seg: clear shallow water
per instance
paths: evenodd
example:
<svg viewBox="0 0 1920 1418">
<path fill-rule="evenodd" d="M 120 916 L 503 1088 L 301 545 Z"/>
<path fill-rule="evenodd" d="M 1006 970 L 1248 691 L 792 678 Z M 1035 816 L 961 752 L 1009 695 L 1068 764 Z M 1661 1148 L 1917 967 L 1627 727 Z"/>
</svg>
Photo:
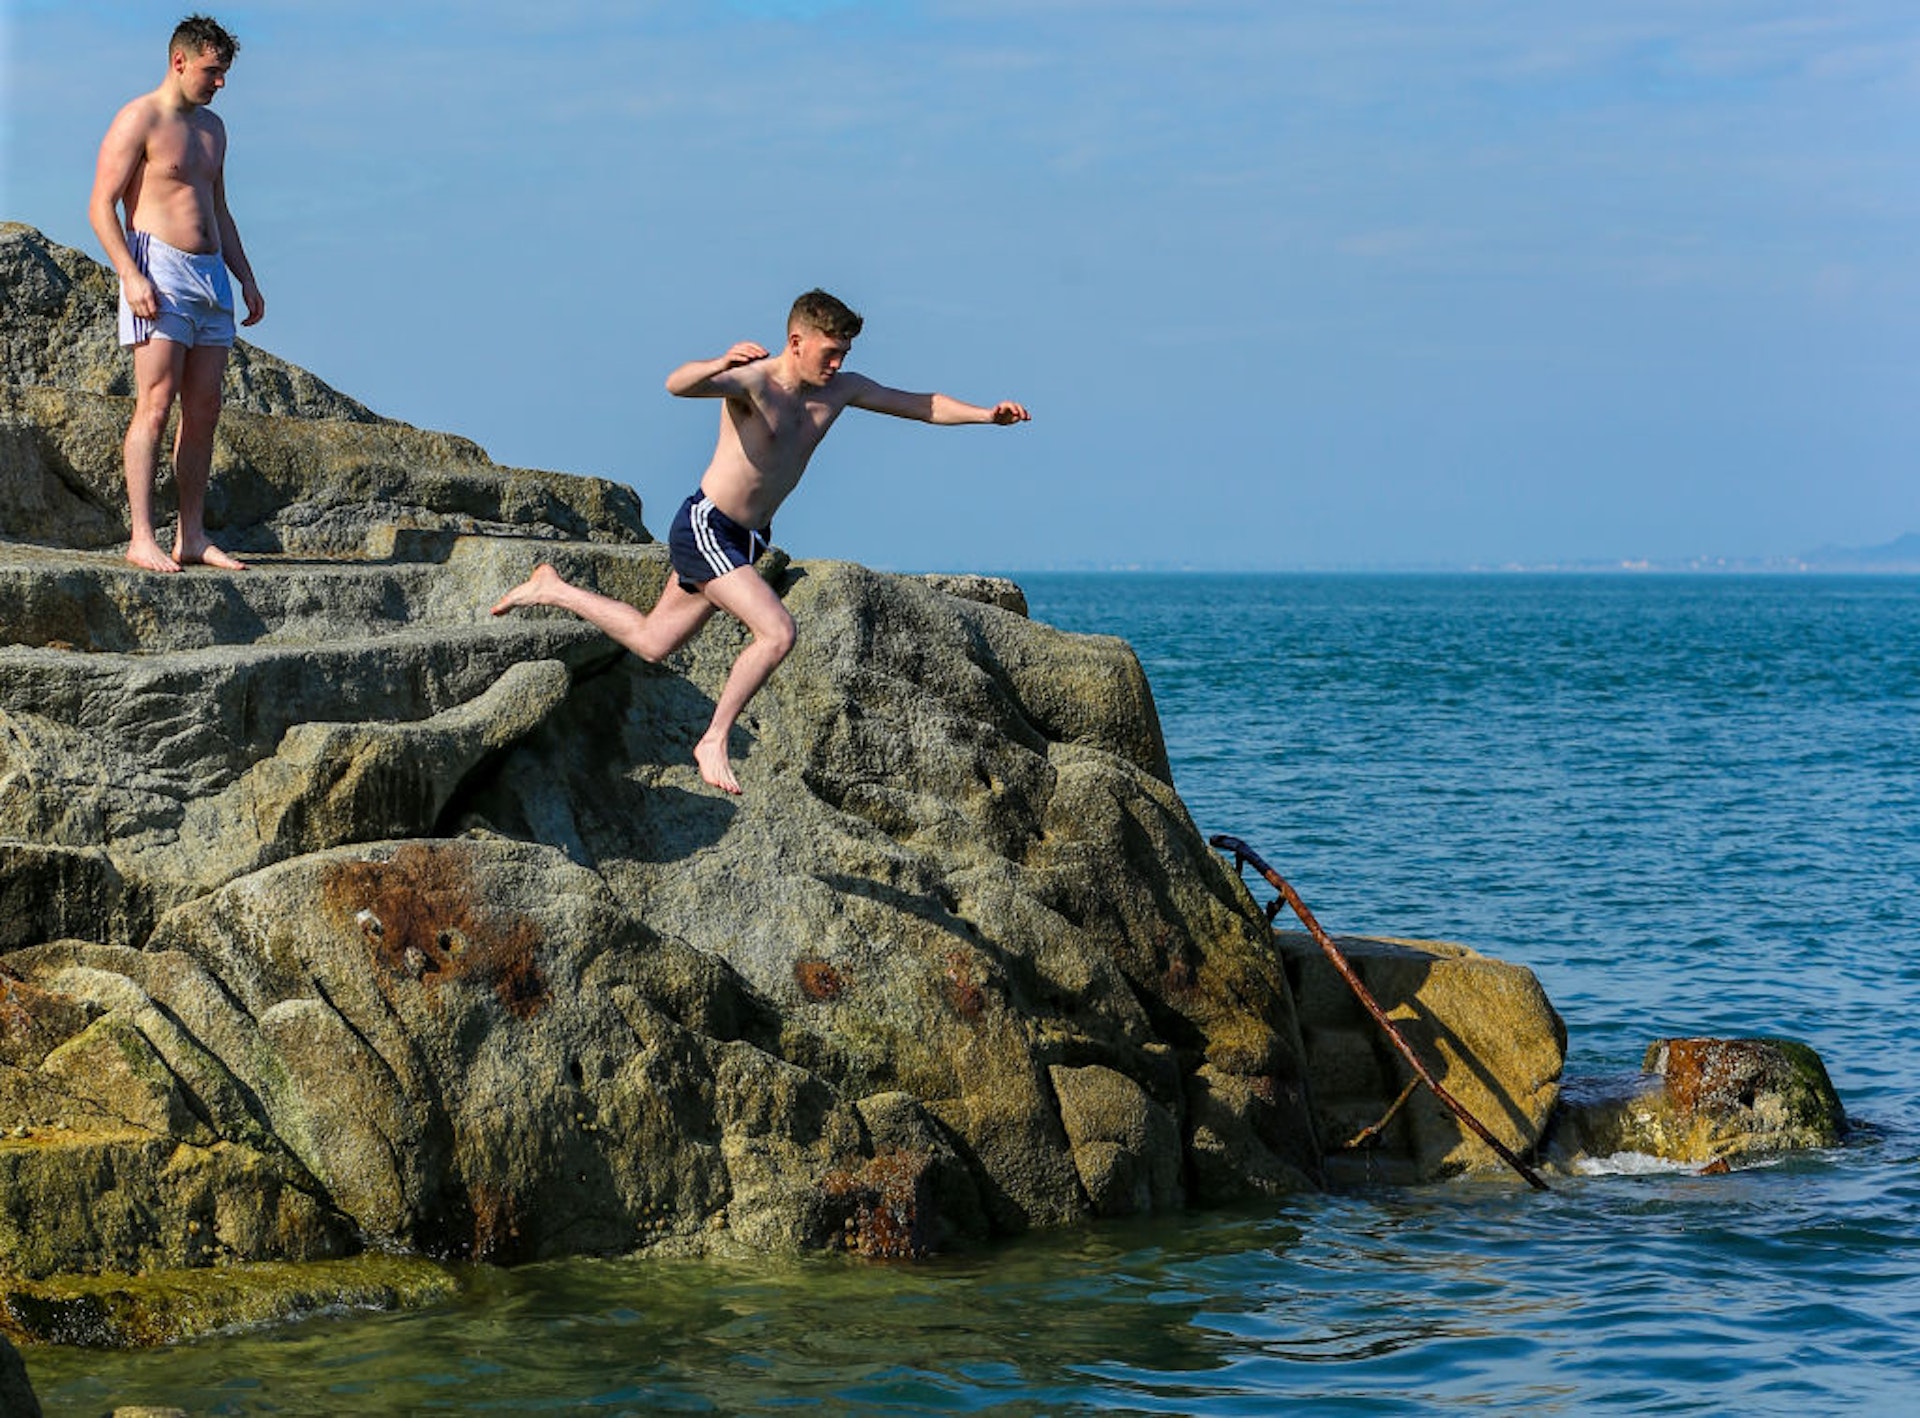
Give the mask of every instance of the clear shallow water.
<svg viewBox="0 0 1920 1418">
<path fill-rule="evenodd" d="M 1920 1385 L 1920 1147 L 1912 1024 L 1920 996 L 1920 579 L 1022 576 L 1037 618 L 1129 638 L 1149 670 L 1181 791 L 1202 830 L 1242 835 L 1288 876 L 1329 929 L 1454 938 L 1534 968 L 1570 1024 L 1573 1073 L 1626 1071 L 1660 1033 L 1786 1033 L 1818 1048 L 1865 1135 L 1848 1148 L 1711 1179 L 1668 1173 L 1558 1179 L 1545 1197 L 1504 1181 L 1295 1199 L 1273 1208 L 1088 1229 L 922 1266 L 579 1263 L 479 1274 L 460 1301 L 419 1315 L 337 1316 L 140 1355 L 34 1350 L 28 1363 L 49 1415 L 98 1414 L 118 1402 L 174 1403 L 196 1414 L 770 1413 L 1234 1414 L 1440 1411 L 1813 1413 L 1908 1410 Z"/>
</svg>

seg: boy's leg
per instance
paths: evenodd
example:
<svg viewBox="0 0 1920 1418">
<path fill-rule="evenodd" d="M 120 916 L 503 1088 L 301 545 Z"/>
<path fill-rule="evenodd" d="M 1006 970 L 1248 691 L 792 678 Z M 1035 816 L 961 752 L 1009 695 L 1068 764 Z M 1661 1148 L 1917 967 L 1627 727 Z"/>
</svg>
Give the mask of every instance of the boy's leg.
<svg viewBox="0 0 1920 1418">
<path fill-rule="evenodd" d="M 753 567 L 744 566 L 704 584 L 701 595 L 686 591 L 672 572 L 653 610 L 643 615 L 629 604 L 568 583 L 550 565 L 541 564 L 527 581 L 507 593 L 491 609 L 497 615 L 522 606 L 554 605 L 578 615 L 642 658 L 655 662 L 690 639 L 717 608 L 731 613 L 747 627 L 753 638 L 732 666 L 709 727 L 694 749 L 703 780 L 729 793 L 741 792 L 727 753 L 728 734 L 742 709 L 793 647 L 796 627 L 778 596 Z"/>
<path fill-rule="evenodd" d="M 245 564 L 213 544 L 207 537 L 204 526 L 205 497 L 209 483 L 214 437 L 222 403 L 221 384 L 230 348 L 212 344 L 195 346 L 184 351 L 179 388 L 180 419 L 173 451 L 179 514 L 173 556 L 181 564 L 201 563 L 229 570 L 245 569 Z"/>
<path fill-rule="evenodd" d="M 177 573 L 180 565 L 158 545 L 154 529 L 152 505 L 159 445 L 175 395 L 180 388 L 186 348 L 172 341 L 155 337 L 132 347 L 137 400 L 123 444 L 124 471 L 128 490 L 131 537 L 126 560 L 146 570 Z"/>
<path fill-rule="evenodd" d="M 521 606 L 547 605 L 563 608 L 585 619 L 624 647 L 649 662 L 656 662 L 687 642 L 714 612 L 716 606 L 702 595 L 685 590 L 671 571 L 652 610 L 644 614 L 628 603 L 569 583 L 550 565 L 539 565 L 528 580 L 504 595 L 491 609 L 496 616 Z"/>
<path fill-rule="evenodd" d="M 752 640 L 733 663 L 708 729 L 695 746 L 695 759 L 706 782 L 731 794 L 742 790 L 731 768 L 727 745 L 729 733 L 740 712 L 794 646 L 796 633 L 794 622 L 779 597 L 752 566 L 744 566 L 704 584 L 705 599 L 739 619 L 752 634 Z"/>
</svg>

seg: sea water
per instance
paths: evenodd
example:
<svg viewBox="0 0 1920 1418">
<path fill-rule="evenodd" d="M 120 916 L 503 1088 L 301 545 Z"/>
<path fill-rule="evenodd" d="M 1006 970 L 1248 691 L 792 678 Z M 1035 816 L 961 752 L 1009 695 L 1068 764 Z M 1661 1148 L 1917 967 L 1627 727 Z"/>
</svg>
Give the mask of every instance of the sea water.
<svg viewBox="0 0 1920 1418">
<path fill-rule="evenodd" d="M 1920 578 L 1050 575 L 1021 577 L 1037 619 L 1130 640 L 1151 678 L 1179 788 L 1202 832 L 1241 835 L 1289 879 L 1329 930 L 1449 938 L 1533 968 L 1569 1023 L 1571 1075 L 1633 1071 L 1650 1039 L 1670 1034 L 1789 1035 L 1819 1050 L 1857 1127 L 1846 1146 L 1709 1177 L 1627 1158 L 1540 1195 L 1504 1176 L 1406 1189 L 1376 1187 L 1154 1221 L 1096 1225 L 912 1266 L 819 1259 L 754 1265 L 604 1261 L 472 1272 L 459 1299 L 423 1313 L 332 1316 L 140 1354 L 30 1350 L 29 1367 L 52 1418 L 144 1401 L 204 1414 L 834 1413 L 1183 1414 L 1530 1412 L 1813 1414 L 1911 1411 L 1920 1392 L 1920 1049 Z"/>
</svg>

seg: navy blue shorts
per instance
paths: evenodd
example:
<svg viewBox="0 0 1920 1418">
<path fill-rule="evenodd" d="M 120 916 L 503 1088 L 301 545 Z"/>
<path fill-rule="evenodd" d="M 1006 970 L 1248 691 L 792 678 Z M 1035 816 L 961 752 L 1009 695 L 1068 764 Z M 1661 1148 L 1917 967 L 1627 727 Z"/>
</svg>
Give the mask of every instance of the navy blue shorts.
<svg viewBox="0 0 1920 1418">
<path fill-rule="evenodd" d="M 757 529 L 746 528 L 716 507 L 704 493 L 697 492 L 683 502 L 672 523 L 669 538 L 670 560 L 683 589 L 697 593 L 705 583 L 743 566 L 749 566 L 770 544 L 771 525 Z"/>
</svg>

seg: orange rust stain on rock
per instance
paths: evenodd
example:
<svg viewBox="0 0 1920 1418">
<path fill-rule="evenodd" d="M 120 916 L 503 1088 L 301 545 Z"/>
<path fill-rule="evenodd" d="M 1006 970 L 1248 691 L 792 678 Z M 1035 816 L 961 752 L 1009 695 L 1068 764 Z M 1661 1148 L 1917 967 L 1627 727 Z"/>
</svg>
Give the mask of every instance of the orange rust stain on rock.
<svg viewBox="0 0 1920 1418">
<path fill-rule="evenodd" d="M 478 1262 L 498 1264 L 509 1263 L 518 1258 L 521 1248 L 517 1197 L 504 1189 L 488 1184 L 477 1184 L 470 1189 L 469 1197 L 474 1219 L 471 1258 Z"/>
<path fill-rule="evenodd" d="M 25 980 L 12 971 L 0 967 L 0 1062 L 19 1063 L 39 1060 L 58 1043 L 77 1034 L 104 1011 L 101 1006 L 68 994 L 46 990 Z"/>
<path fill-rule="evenodd" d="M 1197 976 L 1191 943 L 1165 922 L 1157 922 L 1153 930 L 1152 939 L 1154 955 L 1166 961 L 1161 978 L 1162 989 L 1168 996 L 1181 996 L 1193 989 Z"/>
<path fill-rule="evenodd" d="M 983 1012 L 986 1001 L 985 991 L 973 978 L 972 963 L 964 952 L 954 950 L 946 957 L 945 980 L 945 993 L 950 1004 L 961 1017 L 974 1020 Z"/>
<path fill-rule="evenodd" d="M 9 972 L 0 971 L 0 1039 L 23 1035 L 33 1028 L 34 1018 L 22 998 L 30 988 Z"/>
<path fill-rule="evenodd" d="M 1704 1109 L 1722 1111 L 1739 1106 L 1752 1107 L 1757 1071 L 1751 1052 L 1714 1038 L 1668 1040 L 1665 1079 L 1670 1098 L 1682 1109 L 1692 1114 Z"/>
<path fill-rule="evenodd" d="M 793 968 L 796 985 L 807 998 L 817 1001 L 830 1001 L 838 998 L 847 988 L 847 979 L 827 961 L 814 957 L 806 957 L 796 961 Z"/>
<path fill-rule="evenodd" d="M 914 1259 L 930 1254 L 933 1216 L 929 1187 L 930 1157 L 922 1151 L 888 1150 L 878 1154 L 857 1169 L 848 1168 L 832 1172 L 822 1183 L 826 1196 L 843 1207 L 847 1213 L 840 1242 L 847 1250 L 875 1259 Z"/>
<path fill-rule="evenodd" d="M 537 1015 L 552 998 L 537 956 L 545 937 L 529 917 L 488 906 L 465 852 L 431 843 L 407 843 L 385 861 L 344 861 L 331 864 L 321 884 L 322 898 L 339 928 L 358 931 L 374 960 L 388 976 L 416 979 L 432 998 L 445 986 L 468 978 L 491 987 L 503 1006 L 521 1020 Z"/>
</svg>

